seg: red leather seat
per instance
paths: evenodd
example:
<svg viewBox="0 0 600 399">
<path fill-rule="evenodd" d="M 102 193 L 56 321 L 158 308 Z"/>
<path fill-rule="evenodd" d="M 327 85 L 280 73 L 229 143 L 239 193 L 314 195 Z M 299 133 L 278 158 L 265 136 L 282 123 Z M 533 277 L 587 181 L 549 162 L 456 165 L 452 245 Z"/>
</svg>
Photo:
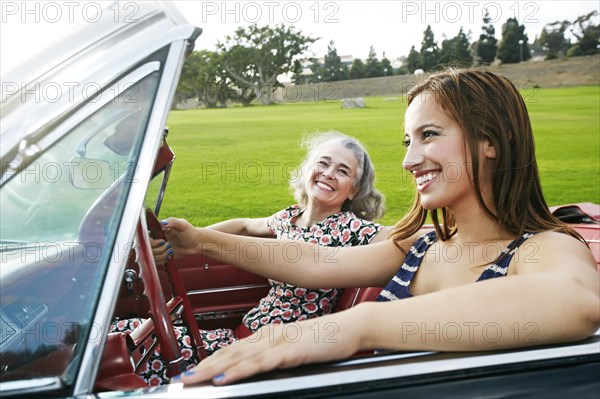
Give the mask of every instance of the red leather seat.
<svg viewBox="0 0 600 399">
<path fill-rule="evenodd" d="M 334 312 L 337 312 L 345 310 L 365 301 L 374 301 L 382 290 L 382 287 L 364 287 L 362 288 L 346 288 L 343 293 L 334 309 Z"/>
</svg>

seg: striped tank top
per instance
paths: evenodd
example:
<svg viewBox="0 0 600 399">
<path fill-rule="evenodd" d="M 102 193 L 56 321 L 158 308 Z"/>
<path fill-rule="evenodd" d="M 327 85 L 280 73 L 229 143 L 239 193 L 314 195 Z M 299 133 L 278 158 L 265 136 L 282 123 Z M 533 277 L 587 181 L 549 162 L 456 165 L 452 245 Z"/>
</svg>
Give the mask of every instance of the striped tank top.
<svg viewBox="0 0 600 399">
<path fill-rule="evenodd" d="M 412 295 L 409 290 L 410 283 L 418 269 L 422 261 L 423 257 L 429 248 L 437 239 L 435 231 L 432 231 L 418 238 L 406 255 L 403 265 L 381 292 L 375 301 L 392 301 L 412 297 Z M 525 233 L 510 243 L 500 254 L 495 262 L 489 264 L 476 281 L 480 281 L 507 275 L 509 264 L 516 250 L 526 240 L 534 235 L 533 233 Z M 505 253 L 509 253 L 506 256 L 502 257 Z"/>
</svg>

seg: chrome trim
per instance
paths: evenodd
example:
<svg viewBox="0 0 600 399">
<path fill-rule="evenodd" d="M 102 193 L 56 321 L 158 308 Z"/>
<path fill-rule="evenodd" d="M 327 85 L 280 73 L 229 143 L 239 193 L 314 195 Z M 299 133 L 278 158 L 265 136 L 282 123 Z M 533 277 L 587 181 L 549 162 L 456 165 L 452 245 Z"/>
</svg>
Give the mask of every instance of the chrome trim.
<svg viewBox="0 0 600 399">
<path fill-rule="evenodd" d="M 235 310 L 219 311 L 196 313 L 195 315 L 196 321 L 218 320 L 242 317 L 247 313 L 249 309 L 245 308 L 246 309 Z"/>
<path fill-rule="evenodd" d="M 226 287 L 214 288 L 198 290 L 192 290 L 187 292 L 187 296 L 197 295 L 210 294 L 217 293 L 235 291 L 240 290 L 245 290 L 271 287 L 267 284 L 255 284 L 253 285 L 245 285 Z"/>
<path fill-rule="evenodd" d="M 173 365 L 178 363 L 179 362 L 184 360 L 183 356 L 181 356 L 178 358 L 168 362 L 169 365 Z"/>
<path fill-rule="evenodd" d="M 146 130 L 146 137 L 143 143 L 136 165 L 142 165 L 136 171 L 136 179 L 132 182 L 121 221 L 119 225 L 119 232 L 113 248 L 116 252 L 123 248 L 127 248 L 127 244 L 132 242 L 138 220 L 143 217 L 144 212 L 143 205 L 145 196 L 152 172 L 151 168 L 146 166 L 154 164 L 162 138 L 162 135 L 182 65 L 187 42 L 185 39 L 171 43 L 167 56 Z M 125 256 L 117 262 L 112 262 L 108 268 L 102 291 L 94 317 L 93 325 L 102 327 L 106 332 L 110 323 L 127 259 Z M 107 334 L 103 333 L 98 342 L 89 342 L 82 356 L 81 366 L 73 393 L 74 396 L 81 395 L 92 392 L 102 353 L 106 342 Z M 113 253 L 110 259 L 115 259 Z M 188 30 L 194 29 L 190 25 Z"/>
<path fill-rule="evenodd" d="M 56 389 L 56 390 L 64 388 L 64 385 L 59 377 L 50 377 L 48 378 L 43 378 L 22 380 L 14 381 L 0 382 L 0 392 L 2 397 L 11 395 L 12 394 L 17 394 L 22 395 L 35 393 L 52 389 Z"/>
<path fill-rule="evenodd" d="M 289 377 L 293 372 L 288 371 L 269 380 L 256 381 L 225 386 L 208 385 L 185 387 L 181 383 L 168 385 L 157 391 L 148 390 L 139 393 L 146 398 L 227 398 L 278 394 L 283 395 L 287 392 L 345 385 L 364 382 L 456 371 L 503 365 L 574 357 L 599 353 L 598 335 L 590 342 L 561 347 L 543 348 L 531 348 L 515 351 L 506 351 L 494 353 L 465 352 L 455 353 L 427 353 L 421 352 L 396 354 L 380 357 L 353 360 L 337 363 L 325 371 L 320 367 L 312 374 L 302 371 L 304 375 Z M 364 364 L 381 362 L 385 364 L 345 370 L 339 370 L 343 366 Z M 404 361 L 414 357 L 420 360 L 413 362 Z M 401 360 L 401 364 L 389 364 L 394 360 Z M 442 355 L 442 359 L 434 359 L 437 355 Z M 101 392 L 99 398 L 105 397 Z"/>
</svg>

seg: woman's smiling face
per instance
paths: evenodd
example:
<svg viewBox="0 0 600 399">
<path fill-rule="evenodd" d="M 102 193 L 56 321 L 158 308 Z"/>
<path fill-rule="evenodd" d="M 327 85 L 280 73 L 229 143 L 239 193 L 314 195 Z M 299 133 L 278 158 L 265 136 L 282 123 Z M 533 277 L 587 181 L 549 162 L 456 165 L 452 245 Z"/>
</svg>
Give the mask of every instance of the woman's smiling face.
<svg viewBox="0 0 600 399">
<path fill-rule="evenodd" d="M 422 205 L 426 209 L 437 209 L 445 207 L 453 207 L 466 198 L 475 199 L 475 193 L 471 182 L 468 156 L 465 155 L 465 142 L 463 130 L 441 107 L 435 100 L 435 94 L 430 92 L 423 92 L 412 101 L 405 113 L 405 143 L 407 150 L 403 163 L 403 167 L 412 173 L 415 178 Z"/>
<path fill-rule="evenodd" d="M 316 152 L 313 165 L 309 169 L 309 175 L 306 181 L 306 190 L 309 200 L 329 208 L 335 208 L 339 211 L 346 200 L 355 194 L 354 182 L 358 177 L 358 162 L 353 152 L 338 143 L 333 142 L 322 145 Z"/>
</svg>

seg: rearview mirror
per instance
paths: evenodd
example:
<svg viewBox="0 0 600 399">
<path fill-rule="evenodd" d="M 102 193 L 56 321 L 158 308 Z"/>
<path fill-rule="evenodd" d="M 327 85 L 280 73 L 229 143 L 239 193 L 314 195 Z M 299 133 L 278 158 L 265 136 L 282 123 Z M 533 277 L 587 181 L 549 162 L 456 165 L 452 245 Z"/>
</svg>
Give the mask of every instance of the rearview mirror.
<svg viewBox="0 0 600 399">
<path fill-rule="evenodd" d="M 101 189 L 108 188 L 114 181 L 111 176 L 110 164 L 107 161 L 99 159 L 91 159 L 75 157 L 70 161 L 70 181 L 74 187 L 85 189 Z"/>
</svg>

